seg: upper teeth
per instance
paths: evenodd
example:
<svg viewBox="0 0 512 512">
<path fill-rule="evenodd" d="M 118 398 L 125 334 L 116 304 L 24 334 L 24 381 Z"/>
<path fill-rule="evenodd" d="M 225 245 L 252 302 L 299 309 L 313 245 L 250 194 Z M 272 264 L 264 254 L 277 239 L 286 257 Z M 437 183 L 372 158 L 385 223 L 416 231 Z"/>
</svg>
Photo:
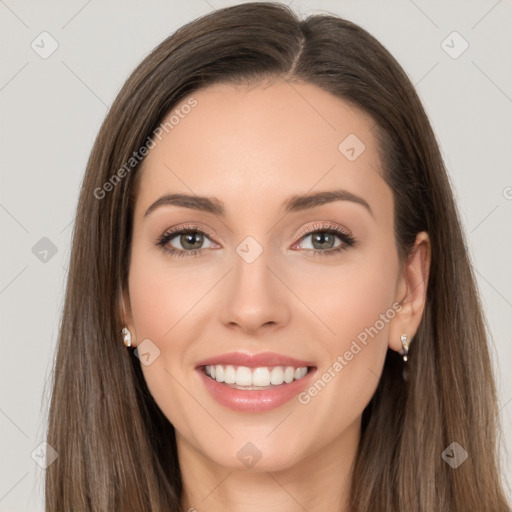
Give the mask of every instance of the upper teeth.
<svg viewBox="0 0 512 512">
<path fill-rule="evenodd" d="M 308 371 L 307 367 L 294 368 L 290 366 L 286 367 L 282 366 L 252 368 L 241 366 L 236 367 L 231 365 L 206 365 L 205 370 L 206 374 L 210 376 L 218 382 L 224 382 L 227 384 L 235 384 L 241 386 L 259 386 L 282 385 L 284 382 L 289 383 L 305 376 Z"/>
</svg>

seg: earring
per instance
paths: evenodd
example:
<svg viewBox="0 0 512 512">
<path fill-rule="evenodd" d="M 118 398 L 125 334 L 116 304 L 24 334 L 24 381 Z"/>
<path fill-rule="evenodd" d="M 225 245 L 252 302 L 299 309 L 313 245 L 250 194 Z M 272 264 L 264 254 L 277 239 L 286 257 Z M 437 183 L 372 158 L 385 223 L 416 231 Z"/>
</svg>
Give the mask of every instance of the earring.
<svg viewBox="0 0 512 512">
<path fill-rule="evenodd" d="M 410 342 L 410 339 L 408 339 L 405 333 L 403 334 L 402 334 L 400 339 L 402 344 L 403 349 L 402 352 L 404 362 L 406 362 L 408 358 L 408 354 Z"/>
<path fill-rule="evenodd" d="M 125 346 L 130 347 L 131 347 L 132 343 L 132 341 L 131 332 L 125 326 L 121 331 L 123 335 L 123 339 Z"/>
</svg>

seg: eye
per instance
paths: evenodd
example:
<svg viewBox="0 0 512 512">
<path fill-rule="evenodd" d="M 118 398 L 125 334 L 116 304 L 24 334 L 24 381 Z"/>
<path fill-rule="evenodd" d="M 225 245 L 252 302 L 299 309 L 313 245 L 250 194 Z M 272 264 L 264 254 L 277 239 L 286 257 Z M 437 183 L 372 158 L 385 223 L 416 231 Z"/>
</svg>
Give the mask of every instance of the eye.
<svg viewBox="0 0 512 512">
<path fill-rule="evenodd" d="M 194 225 L 187 225 L 167 231 L 160 237 L 155 242 L 157 246 L 174 257 L 199 256 L 205 249 L 219 247 L 216 243 L 211 241 L 209 234 L 199 227 Z M 310 239 L 309 247 L 300 247 L 315 256 L 328 256 L 337 254 L 354 246 L 357 242 L 353 236 L 338 226 L 326 224 L 316 224 L 300 234 L 300 241 Z M 209 241 L 210 245 L 203 247 L 204 241 Z M 301 243 L 297 243 L 291 248 L 295 249 Z"/>
<path fill-rule="evenodd" d="M 211 242 L 207 233 L 203 230 L 196 226 L 183 226 L 180 228 L 165 232 L 157 241 L 156 245 L 160 247 L 165 251 L 177 257 L 197 255 L 204 249 L 213 246 L 202 247 L 206 240 L 210 240 L 211 244 L 216 245 Z"/>
<path fill-rule="evenodd" d="M 337 226 L 325 224 L 316 224 L 305 233 L 301 233 L 300 241 L 310 239 L 309 247 L 301 247 L 314 255 L 328 256 L 337 254 L 355 245 L 356 241 L 352 235 L 341 228 Z M 338 243 L 335 242 L 338 238 Z M 300 244 L 295 244 L 294 247 Z"/>
</svg>

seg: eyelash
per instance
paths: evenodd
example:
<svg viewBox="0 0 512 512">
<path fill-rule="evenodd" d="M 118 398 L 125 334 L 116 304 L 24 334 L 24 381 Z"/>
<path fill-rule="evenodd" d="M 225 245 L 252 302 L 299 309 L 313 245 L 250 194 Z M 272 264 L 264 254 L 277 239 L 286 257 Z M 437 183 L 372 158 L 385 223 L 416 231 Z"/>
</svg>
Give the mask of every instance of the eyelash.
<svg viewBox="0 0 512 512">
<path fill-rule="evenodd" d="M 307 231 L 303 232 L 299 235 L 299 242 L 306 236 L 320 232 L 336 235 L 343 243 L 336 248 L 323 251 L 312 249 L 305 250 L 312 252 L 314 257 L 332 256 L 340 253 L 356 245 L 357 241 L 353 236 L 337 226 L 321 224 L 311 226 Z M 192 257 L 199 256 L 204 249 L 195 249 L 190 251 L 174 249 L 169 249 L 166 245 L 169 241 L 179 235 L 185 234 L 196 233 L 203 234 L 210 238 L 209 234 L 197 226 L 193 225 L 187 225 L 175 230 L 168 231 L 156 240 L 156 246 L 160 247 L 164 252 L 168 253 L 173 257 L 181 258 L 184 257 Z"/>
</svg>

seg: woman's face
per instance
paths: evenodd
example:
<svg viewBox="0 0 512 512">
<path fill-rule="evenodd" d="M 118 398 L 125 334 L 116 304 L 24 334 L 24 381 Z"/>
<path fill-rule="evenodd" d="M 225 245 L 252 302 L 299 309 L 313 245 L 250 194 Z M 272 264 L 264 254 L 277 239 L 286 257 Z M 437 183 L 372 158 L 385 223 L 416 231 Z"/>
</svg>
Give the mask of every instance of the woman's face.
<svg viewBox="0 0 512 512">
<path fill-rule="evenodd" d="M 385 182 L 371 119 L 343 101 L 313 85 L 277 81 L 272 84 L 243 87 L 215 85 L 192 94 L 198 104 L 180 111 L 179 121 L 153 146 L 145 160 L 135 207 L 128 294 L 125 298 L 125 317 L 139 350 L 143 373 L 154 399 L 175 428 L 181 457 L 232 468 L 283 469 L 334 447 L 354 447 L 358 440 L 361 414 L 377 387 L 388 345 L 398 351 L 400 333 L 410 331 L 399 311 L 407 287 L 400 276 L 394 236 L 392 191 Z M 205 363 L 218 363 L 215 380 L 203 373 Z M 266 389 L 236 389 L 235 385 L 266 384 L 277 383 Z M 190 196 L 179 204 L 159 199 L 176 194 Z M 166 233 L 183 229 L 187 232 L 164 237 Z M 264 354 L 260 360 L 249 357 Z"/>
</svg>

